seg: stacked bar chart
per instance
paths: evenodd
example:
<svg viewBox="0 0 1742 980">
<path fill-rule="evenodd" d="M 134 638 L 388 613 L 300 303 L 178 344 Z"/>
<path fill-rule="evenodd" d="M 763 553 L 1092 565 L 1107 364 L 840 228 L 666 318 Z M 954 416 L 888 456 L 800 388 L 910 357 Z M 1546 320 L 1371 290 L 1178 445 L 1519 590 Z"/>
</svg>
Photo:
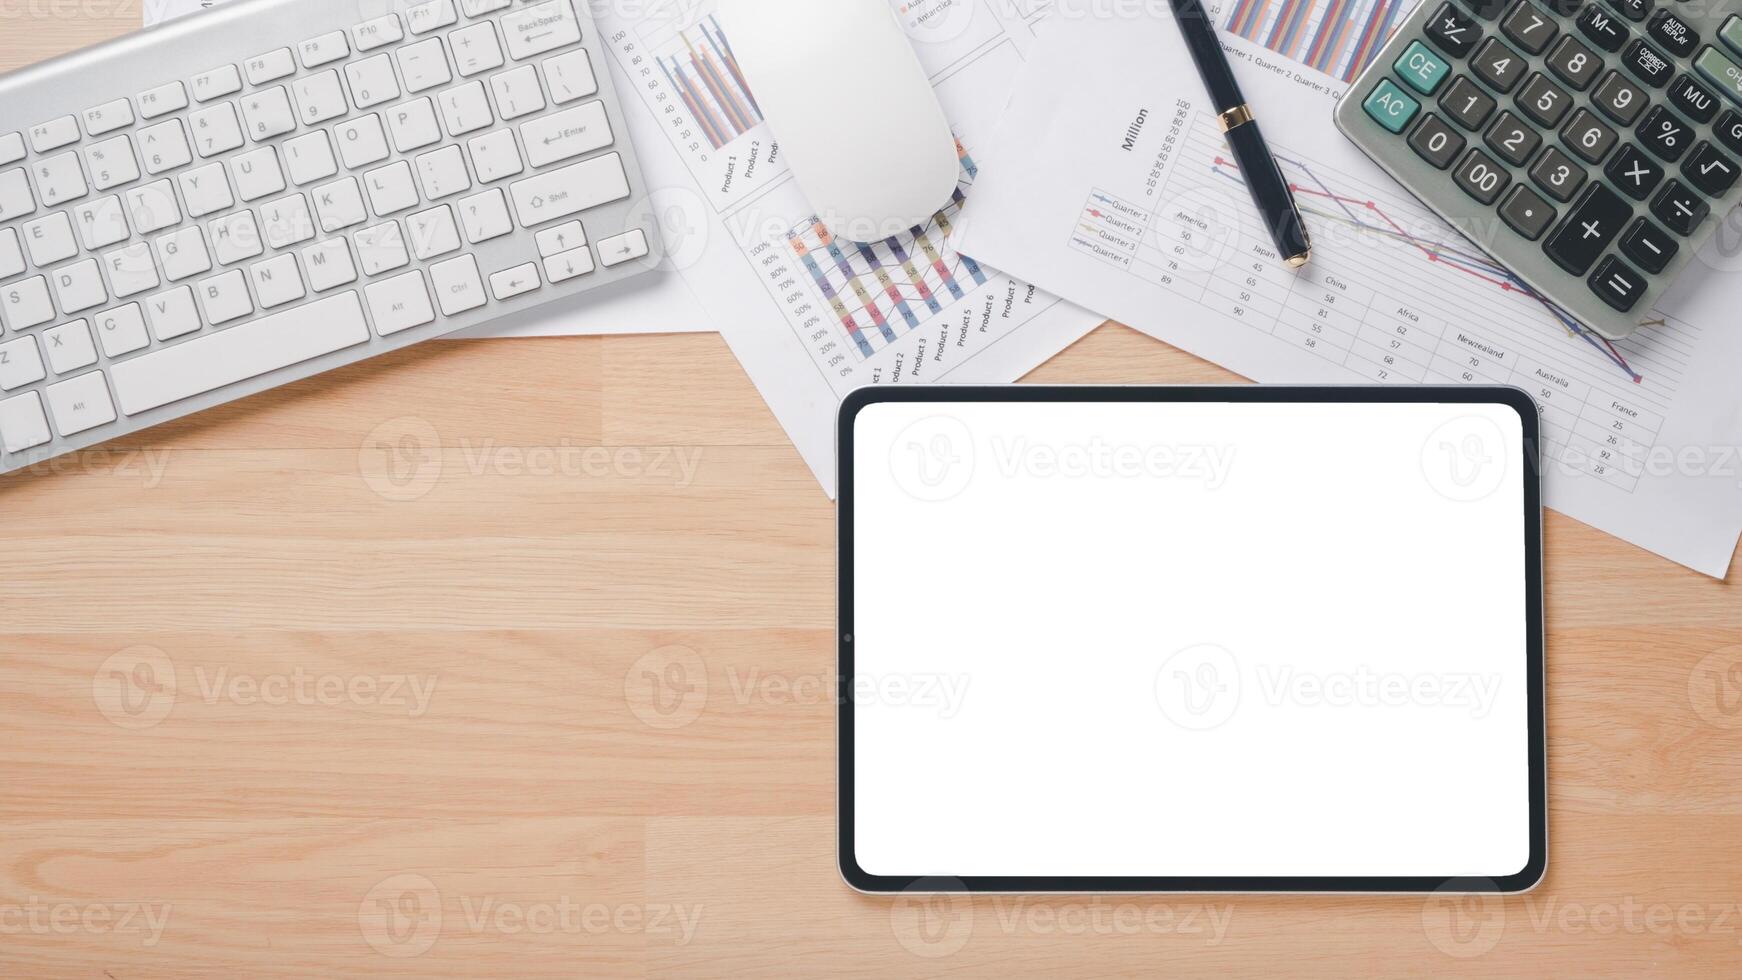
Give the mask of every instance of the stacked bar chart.
<svg viewBox="0 0 1742 980">
<path fill-rule="evenodd" d="M 948 205 L 925 226 L 875 243 L 848 242 L 834 237 L 817 217 L 808 218 L 787 232 L 787 244 L 839 322 L 852 348 L 863 358 L 873 353 L 964 297 L 967 290 L 987 282 L 986 272 L 974 261 L 949 249 L 945 243 L 977 168 L 970 155 L 958 144 L 964 177 Z"/>
<path fill-rule="evenodd" d="M 761 112 L 740 71 L 729 42 L 714 15 L 708 15 L 692 26 L 676 33 L 667 46 L 671 53 L 658 56 L 657 61 L 667 81 L 682 101 L 707 141 L 718 150 L 762 121 Z"/>
<path fill-rule="evenodd" d="M 1235 0 L 1224 26 L 1228 31 L 1346 82 L 1351 81 L 1366 65 L 1414 4 L 1403 0 Z"/>
</svg>

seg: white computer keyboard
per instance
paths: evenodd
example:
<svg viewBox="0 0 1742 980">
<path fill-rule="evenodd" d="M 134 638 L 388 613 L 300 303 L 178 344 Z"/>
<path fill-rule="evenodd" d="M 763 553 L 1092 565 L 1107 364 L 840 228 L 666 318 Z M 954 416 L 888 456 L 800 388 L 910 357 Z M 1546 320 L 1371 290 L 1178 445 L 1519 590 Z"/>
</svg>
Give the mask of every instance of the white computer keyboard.
<svg viewBox="0 0 1742 980">
<path fill-rule="evenodd" d="M 584 0 L 242 0 L 0 78 L 0 474 L 236 398 L 644 272 L 653 266 L 659 245 L 646 192 Z"/>
</svg>

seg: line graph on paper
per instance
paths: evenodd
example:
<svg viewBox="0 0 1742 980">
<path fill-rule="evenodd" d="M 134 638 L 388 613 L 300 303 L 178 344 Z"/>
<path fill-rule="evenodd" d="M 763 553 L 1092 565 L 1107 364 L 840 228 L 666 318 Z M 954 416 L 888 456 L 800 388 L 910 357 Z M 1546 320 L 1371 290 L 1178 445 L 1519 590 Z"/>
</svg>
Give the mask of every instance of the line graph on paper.
<svg viewBox="0 0 1742 980">
<path fill-rule="evenodd" d="M 1168 203 L 1145 206 L 1098 188 L 1088 193 L 1069 246 L 1188 299 L 1215 313 L 1342 367 L 1352 381 L 1393 383 L 1514 384 L 1530 392 L 1541 406 L 1546 455 L 1631 492 L 1686 368 L 1698 329 L 1670 317 L 1622 343 L 1610 344 L 1563 316 L 1417 202 L 1271 142 L 1300 203 L 1315 244 L 1313 263 L 1298 275 L 1280 265 L 1224 144 L 1211 121 L 1195 113 L 1180 135 L 1173 165 L 1152 199 Z"/>
</svg>

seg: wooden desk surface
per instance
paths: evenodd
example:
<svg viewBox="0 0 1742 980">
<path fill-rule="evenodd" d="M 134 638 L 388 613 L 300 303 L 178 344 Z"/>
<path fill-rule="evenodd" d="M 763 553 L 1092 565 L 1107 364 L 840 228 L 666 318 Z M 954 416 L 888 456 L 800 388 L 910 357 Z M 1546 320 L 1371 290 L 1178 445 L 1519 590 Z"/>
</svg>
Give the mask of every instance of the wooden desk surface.
<svg viewBox="0 0 1742 980">
<path fill-rule="evenodd" d="M 833 510 L 718 336 L 699 336 L 438 343 L 292 386 L 0 483 L 0 625 L 0 976 L 47 977 L 852 974 L 1437 975 L 1736 976 L 1742 963 L 1742 687 L 1711 687 L 1742 654 L 1742 602 L 1735 591 L 1554 514 L 1547 520 L 1552 868 L 1541 890 L 1512 899 L 1083 897 L 911 903 L 856 895 L 837 879 L 833 858 Z M 1228 373 L 1111 324 L 1036 373 L 1053 382 L 1226 382 Z M 0 66 L 13 67 L 116 34 L 139 22 L 137 4 L 39 2 L 0 9 Z"/>
</svg>

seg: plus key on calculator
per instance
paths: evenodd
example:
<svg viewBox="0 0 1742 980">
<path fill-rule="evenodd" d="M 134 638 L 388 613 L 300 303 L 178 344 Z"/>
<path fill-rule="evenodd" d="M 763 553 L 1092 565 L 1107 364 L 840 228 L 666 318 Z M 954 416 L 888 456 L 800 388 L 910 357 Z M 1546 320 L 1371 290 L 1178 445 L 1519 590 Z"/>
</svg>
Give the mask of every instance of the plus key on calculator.
<svg viewBox="0 0 1742 980">
<path fill-rule="evenodd" d="M 1652 306 L 1742 197 L 1742 6 L 1679 0 L 1424 0 L 1358 76 L 1335 110 L 1335 122 L 1349 138 L 1437 214 L 1512 271 L 1521 283 L 1605 338 L 1623 339 L 1649 320 Z"/>
</svg>

